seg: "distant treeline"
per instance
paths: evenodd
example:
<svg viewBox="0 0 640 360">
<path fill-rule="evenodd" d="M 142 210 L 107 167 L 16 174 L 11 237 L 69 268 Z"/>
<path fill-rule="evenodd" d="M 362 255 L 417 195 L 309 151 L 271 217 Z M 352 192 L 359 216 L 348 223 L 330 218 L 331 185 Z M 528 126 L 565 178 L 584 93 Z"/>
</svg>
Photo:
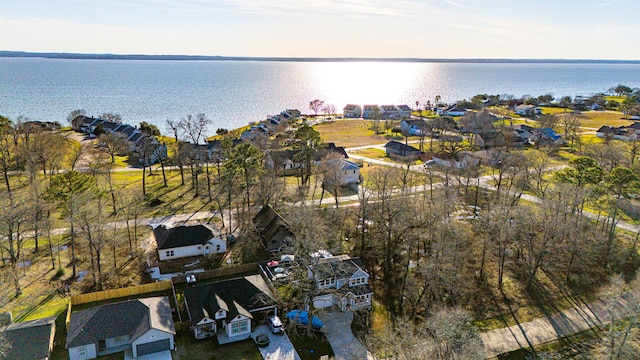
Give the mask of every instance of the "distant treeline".
<svg viewBox="0 0 640 360">
<path fill-rule="evenodd" d="M 605 60 L 583 59 L 478 59 L 414 58 L 326 58 L 304 57 L 257 57 L 223 56 L 179 55 L 154 55 L 132 54 L 92 54 L 70 53 L 33 52 L 11 51 L 0 51 L 0 57 L 32 57 L 56 59 L 89 59 L 112 60 L 188 60 L 192 61 L 197 60 L 205 60 L 207 61 L 218 60 L 252 61 L 327 62 L 353 62 L 357 61 L 384 62 L 402 62 L 467 63 L 564 63 L 597 64 L 640 64 L 640 60 Z"/>
</svg>

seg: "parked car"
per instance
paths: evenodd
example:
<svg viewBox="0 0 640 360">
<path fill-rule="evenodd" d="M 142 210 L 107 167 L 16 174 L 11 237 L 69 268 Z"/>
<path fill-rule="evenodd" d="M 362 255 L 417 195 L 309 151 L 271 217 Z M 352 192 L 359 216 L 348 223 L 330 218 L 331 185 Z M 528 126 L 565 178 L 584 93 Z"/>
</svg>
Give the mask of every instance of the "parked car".
<svg viewBox="0 0 640 360">
<path fill-rule="evenodd" d="M 276 315 L 275 315 L 268 317 L 267 322 L 268 325 L 272 332 L 272 333 L 277 334 L 283 334 L 284 332 L 280 318 Z"/>
</svg>

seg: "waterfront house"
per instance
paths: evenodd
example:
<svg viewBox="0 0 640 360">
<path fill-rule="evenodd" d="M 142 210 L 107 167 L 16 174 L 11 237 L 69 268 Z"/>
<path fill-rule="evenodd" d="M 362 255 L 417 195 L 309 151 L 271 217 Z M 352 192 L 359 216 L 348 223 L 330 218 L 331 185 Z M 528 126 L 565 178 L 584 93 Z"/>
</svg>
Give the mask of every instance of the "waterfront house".
<svg viewBox="0 0 640 360">
<path fill-rule="evenodd" d="M 131 300 L 98 306 L 72 313 L 70 319 L 65 347 L 68 351 L 70 360 L 92 359 L 100 356 L 117 353 L 124 352 L 125 358 L 136 357 L 173 350 L 175 330 L 172 315 L 172 310 L 167 296 Z"/>
<path fill-rule="evenodd" d="M 352 104 L 347 104 L 343 109 L 343 116 L 346 118 L 358 118 L 362 117 L 362 108 L 360 105 Z"/>
<path fill-rule="evenodd" d="M 364 105 L 363 110 L 363 118 L 368 119 L 372 119 L 375 114 L 377 114 L 377 116 L 380 116 L 380 110 L 378 106 L 379 105 Z"/>
<path fill-rule="evenodd" d="M 385 119 L 395 119 L 399 118 L 398 111 L 398 110 L 395 105 L 381 105 L 380 108 L 380 113 L 382 118 Z"/>
<path fill-rule="evenodd" d="M 402 105 L 400 105 L 396 106 L 398 114 L 398 118 L 403 119 L 407 119 L 411 116 L 412 110 L 408 105 L 404 104 Z"/>
</svg>

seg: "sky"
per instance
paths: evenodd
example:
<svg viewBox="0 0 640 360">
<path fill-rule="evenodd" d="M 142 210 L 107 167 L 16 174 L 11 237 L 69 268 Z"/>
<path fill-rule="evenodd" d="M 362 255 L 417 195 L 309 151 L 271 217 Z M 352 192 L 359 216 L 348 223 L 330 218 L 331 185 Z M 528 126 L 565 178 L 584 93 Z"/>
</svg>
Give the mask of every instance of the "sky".
<svg viewBox="0 0 640 360">
<path fill-rule="evenodd" d="M 388 58 L 480 58 L 539 59 L 605 59 L 640 60 L 640 48 L 637 44 L 640 33 L 640 0 L 305 0 L 0 0 L 0 50 L 43 52 L 248 56 L 271 57 L 365 57 Z"/>
</svg>

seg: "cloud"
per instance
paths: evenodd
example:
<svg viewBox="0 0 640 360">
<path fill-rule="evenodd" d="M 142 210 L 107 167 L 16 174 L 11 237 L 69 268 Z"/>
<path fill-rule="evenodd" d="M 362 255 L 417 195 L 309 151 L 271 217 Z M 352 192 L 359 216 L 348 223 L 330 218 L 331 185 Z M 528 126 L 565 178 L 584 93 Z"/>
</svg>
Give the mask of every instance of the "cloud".
<svg viewBox="0 0 640 360">
<path fill-rule="evenodd" d="M 616 1 L 610 1 L 608 2 L 602 3 L 592 6 L 595 8 L 599 8 L 606 7 L 612 5 L 616 3 Z"/>
<path fill-rule="evenodd" d="M 443 0 L 447 3 L 455 7 L 460 8 L 467 8 L 467 6 L 462 5 L 452 0 Z"/>
</svg>

